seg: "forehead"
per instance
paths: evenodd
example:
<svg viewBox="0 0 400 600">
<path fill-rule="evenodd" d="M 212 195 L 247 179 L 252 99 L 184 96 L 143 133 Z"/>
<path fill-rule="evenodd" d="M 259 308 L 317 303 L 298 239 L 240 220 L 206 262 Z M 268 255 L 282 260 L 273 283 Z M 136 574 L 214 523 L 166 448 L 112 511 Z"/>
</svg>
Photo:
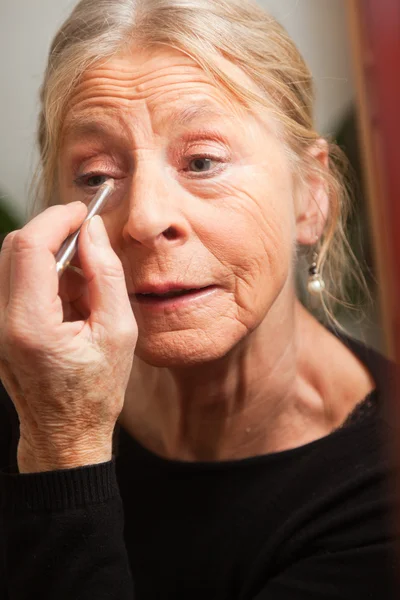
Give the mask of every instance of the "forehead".
<svg viewBox="0 0 400 600">
<path fill-rule="evenodd" d="M 167 126 L 176 130 L 188 127 L 195 122 L 223 121 L 227 124 L 243 124 L 251 115 L 250 111 L 220 84 L 216 83 L 193 59 L 174 49 L 161 47 L 144 50 L 127 49 L 84 73 L 69 102 L 62 128 L 63 139 L 106 133 L 112 123 L 122 136 L 127 135 L 126 125 L 127 117 L 131 126 L 142 126 L 144 120 L 149 120 L 153 129 L 159 131 Z M 251 79 L 240 69 L 222 57 L 217 57 L 218 67 L 239 84 L 248 88 L 257 89 Z"/>
</svg>

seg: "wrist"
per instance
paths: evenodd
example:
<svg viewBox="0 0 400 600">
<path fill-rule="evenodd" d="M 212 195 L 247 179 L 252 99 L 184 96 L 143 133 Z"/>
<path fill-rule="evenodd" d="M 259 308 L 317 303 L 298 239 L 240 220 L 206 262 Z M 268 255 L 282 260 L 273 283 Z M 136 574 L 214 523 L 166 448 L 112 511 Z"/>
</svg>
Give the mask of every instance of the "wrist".
<svg viewBox="0 0 400 600">
<path fill-rule="evenodd" d="M 72 444 L 67 448 L 65 446 L 61 447 L 56 444 L 35 444 L 34 446 L 27 444 L 24 440 L 20 440 L 17 450 L 17 461 L 19 473 L 35 473 L 75 468 L 97 464 L 110 461 L 112 458 L 112 437 L 108 440 L 101 443 L 88 445 Z"/>
</svg>

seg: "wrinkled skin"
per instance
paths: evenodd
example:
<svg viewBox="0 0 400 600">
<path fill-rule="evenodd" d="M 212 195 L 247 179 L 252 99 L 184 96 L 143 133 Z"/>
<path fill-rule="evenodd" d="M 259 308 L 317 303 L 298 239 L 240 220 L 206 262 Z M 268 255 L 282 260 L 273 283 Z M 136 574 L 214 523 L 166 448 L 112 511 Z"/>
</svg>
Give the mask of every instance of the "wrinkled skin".
<svg viewBox="0 0 400 600">
<path fill-rule="evenodd" d="M 55 268 L 54 254 L 67 235 L 77 229 L 87 211 L 83 204 L 74 205 L 51 207 L 39 215 L 19 231 L 13 232 L 6 237 L 0 255 L 0 278 L 3 283 L 0 295 L 0 376 L 17 410 L 20 424 L 20 437 L 17 452 L 18 467 L 21 473 L 51 470 L 107 461 L 111 459 L 111 443 L 115 423 L 122 409 L 137 338 L 137 325 L 131 311 L 121 264 L 109 243 L 107 234 L 100 220 L 100 243 L 94 243 L 86 225 L 82 228 L 81 247 L 81 265 L 87 281 L 87 292 L 92 312 L 87 320 L 64 321 L 63 306 L 58 290 L 58 278 Z"/>
<path fill-rule="evenodd" d="M 84 198 L 74 190 L 73 180 L 82 173 L 93 171 L 115 178 L 117 191 L 102 214 L 112 243 L 123 263 L 129 293 L 150 279 L 220 285 L 220 292 L 195 310 L 172 312 L 150 319 L 134 306 L 140 333 L 137 349 L 138 356 L 158 366 L 185 365 L 222 356 L 258 325 L 279 296 L 290 275 L 295 231 L 292 177 L 283 147 L 269 129 L 243 110 L 237 116 L 221 91 L 209 83 L 207 76 L 188 58 L 176 52 L 164 50 L 147 58 L 140 53 L 112 61 L 110 65 L 89 73 L 75 92 L 65 124 L 67 131 L 75 115 L 84 114 L 105 124 L 115 136 L 125 136 L 124 141 L 84 135 L 65 137 L 60 163 L 62 198 Z M 180 130 L 171 114 L 206 102 L 211 110 L 221 110 L 221 117 L 213 118 L 206 114 Z M 191 155 L 209 153 L 216 159 L 206 173 L 188 171 Z M 196 132 L 203 134 L 207 128 L 216 130 L 225 140 L 219 142 L 211 132 L 205 140 L 186 138 Z M 106 180 L 102 178 L 85 180 L 91 184 Z M 169 228 L 170 237 L 162 235 Z"/>
<path fill-rule="evenodd" d="M 139 334 L 135 351 L 136 355 L 119 420 L 134 436 L 159 454 L 196 460 L 237 457 L 289 447 L 325 435 L 337 424 L 373 382 L 349 352 L 301 308 L 294 295 L 293 266 L 296 243 L 313 245 L 322 232 L 329 204 L 321 181 L 309 180 L 306 186 L 297 186 L 277 124 L 267 115 L 253 115 L 233 103 L 190 58 L 175 50 L 163 48 L 145 52 L 132 48 L 86 74 L 71 98 L 65 120 L 58 169 L 61 204 L 81 199 L 87 203 L 100 184 L 112 177 L 117 189 L 102 214 L 112 247 L 120 261 Z M 184 308 L 155 314 L 142 309 L 132 294 L 143 284 L 167 281 L 197 287 L 214 284 L 217 290 L 202 300 Z M 84 279 L 70 272 L 60 286 L 65 320 L 86 319 L 91 313 L 91 302 Z M 322 347 L 349 375 L 348 381 L 357 392 L 339 407 L 333 403 L 331 388 L 338 372 L 321 368 Z M 243 85 L 255 87 L 245 74 L 222 58 L 220 65 Z M 327 167 L 327 150 L 322 142 L 310 150 Z M 85 267 L 85 245 L 74 263 Z M 115 305 L 126 295 L 115 290 Z M 107 389 L 107 383 L 99 381 L 99 390 Z M 196 117 L 192 112 L 195 107 L 203 109 Z"/>
</svg>

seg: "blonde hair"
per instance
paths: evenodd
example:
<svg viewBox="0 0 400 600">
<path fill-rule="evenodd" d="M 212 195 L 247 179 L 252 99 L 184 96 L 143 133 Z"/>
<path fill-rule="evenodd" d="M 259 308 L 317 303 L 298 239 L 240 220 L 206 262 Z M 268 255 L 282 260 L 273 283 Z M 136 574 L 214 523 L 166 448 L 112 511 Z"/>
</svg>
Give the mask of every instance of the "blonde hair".
<svg viewBox="0 0 400 600">
<path fill-rule="evenodd" d="M 323 235 L 318 244 L 318 267 L 328 284 L 322 302 L 323 312 L 331 323 L 340 327 L 334 316 L 334 307 L 337 302 L 345 303 L 345 278 L 349 271 L 364 285 L 363 276 L 346 238 L 345 225 L 350 207 L 349 188 L 344 179 L 346 160 L 338 146 L 328 140 L 330 169 L 326 169 L 307 151 L 321 136 L 315 131 L 313 121 L 314 93 L 312 76 L 297 47 L 279 23 L 251 0 L 81 0 L 58 31 L 52 43 L 40 95 L 41 103 L 38 134 L 40 163 L 32 184 L 34 203 L 41 210 L 51 205 L 57 195 L 57 158 L 62 124 L 69 98 L 83 73 L 92 66 L 107 60 L 126 46 L 136 44 L 143 48 L 164 45 L 180 50 L 192 58 L 229 94 L 250 110 L 267 110 L 279 121 L 289 155 L 300 180 L 306 181 L 308 176 L 318 176 L 324 181 L 330 201 L 330 210 Z M 218 54 L 240 67 L 261 90 L 260 94 L 248 90 L 236 83 L 218 67 Z"/>
</svg>

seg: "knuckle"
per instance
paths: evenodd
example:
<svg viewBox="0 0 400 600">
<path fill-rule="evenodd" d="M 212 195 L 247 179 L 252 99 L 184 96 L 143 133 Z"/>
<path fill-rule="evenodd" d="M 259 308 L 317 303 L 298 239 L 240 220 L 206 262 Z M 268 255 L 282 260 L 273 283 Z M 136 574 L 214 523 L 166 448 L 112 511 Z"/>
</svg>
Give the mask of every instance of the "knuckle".
<svg viewBox="0 0 400 600">
<path fill-rule="evenodd" d="M 23 252 L 27 250 L 30 251 L 40 245 L 41 237 L 37 234 L 29 233 L 23 230 L 17 231 L 13 239 L 13 248 L 15 252 Z"/>
<path fill-rule="evenodd" d="M 9 232 L 4 238 L 1 247 L 1 252 L 3 252 L 7 251 L 12 247 L 14 238 L 20 230 L 14 230 L 16 231 Z"/>
</svg>

